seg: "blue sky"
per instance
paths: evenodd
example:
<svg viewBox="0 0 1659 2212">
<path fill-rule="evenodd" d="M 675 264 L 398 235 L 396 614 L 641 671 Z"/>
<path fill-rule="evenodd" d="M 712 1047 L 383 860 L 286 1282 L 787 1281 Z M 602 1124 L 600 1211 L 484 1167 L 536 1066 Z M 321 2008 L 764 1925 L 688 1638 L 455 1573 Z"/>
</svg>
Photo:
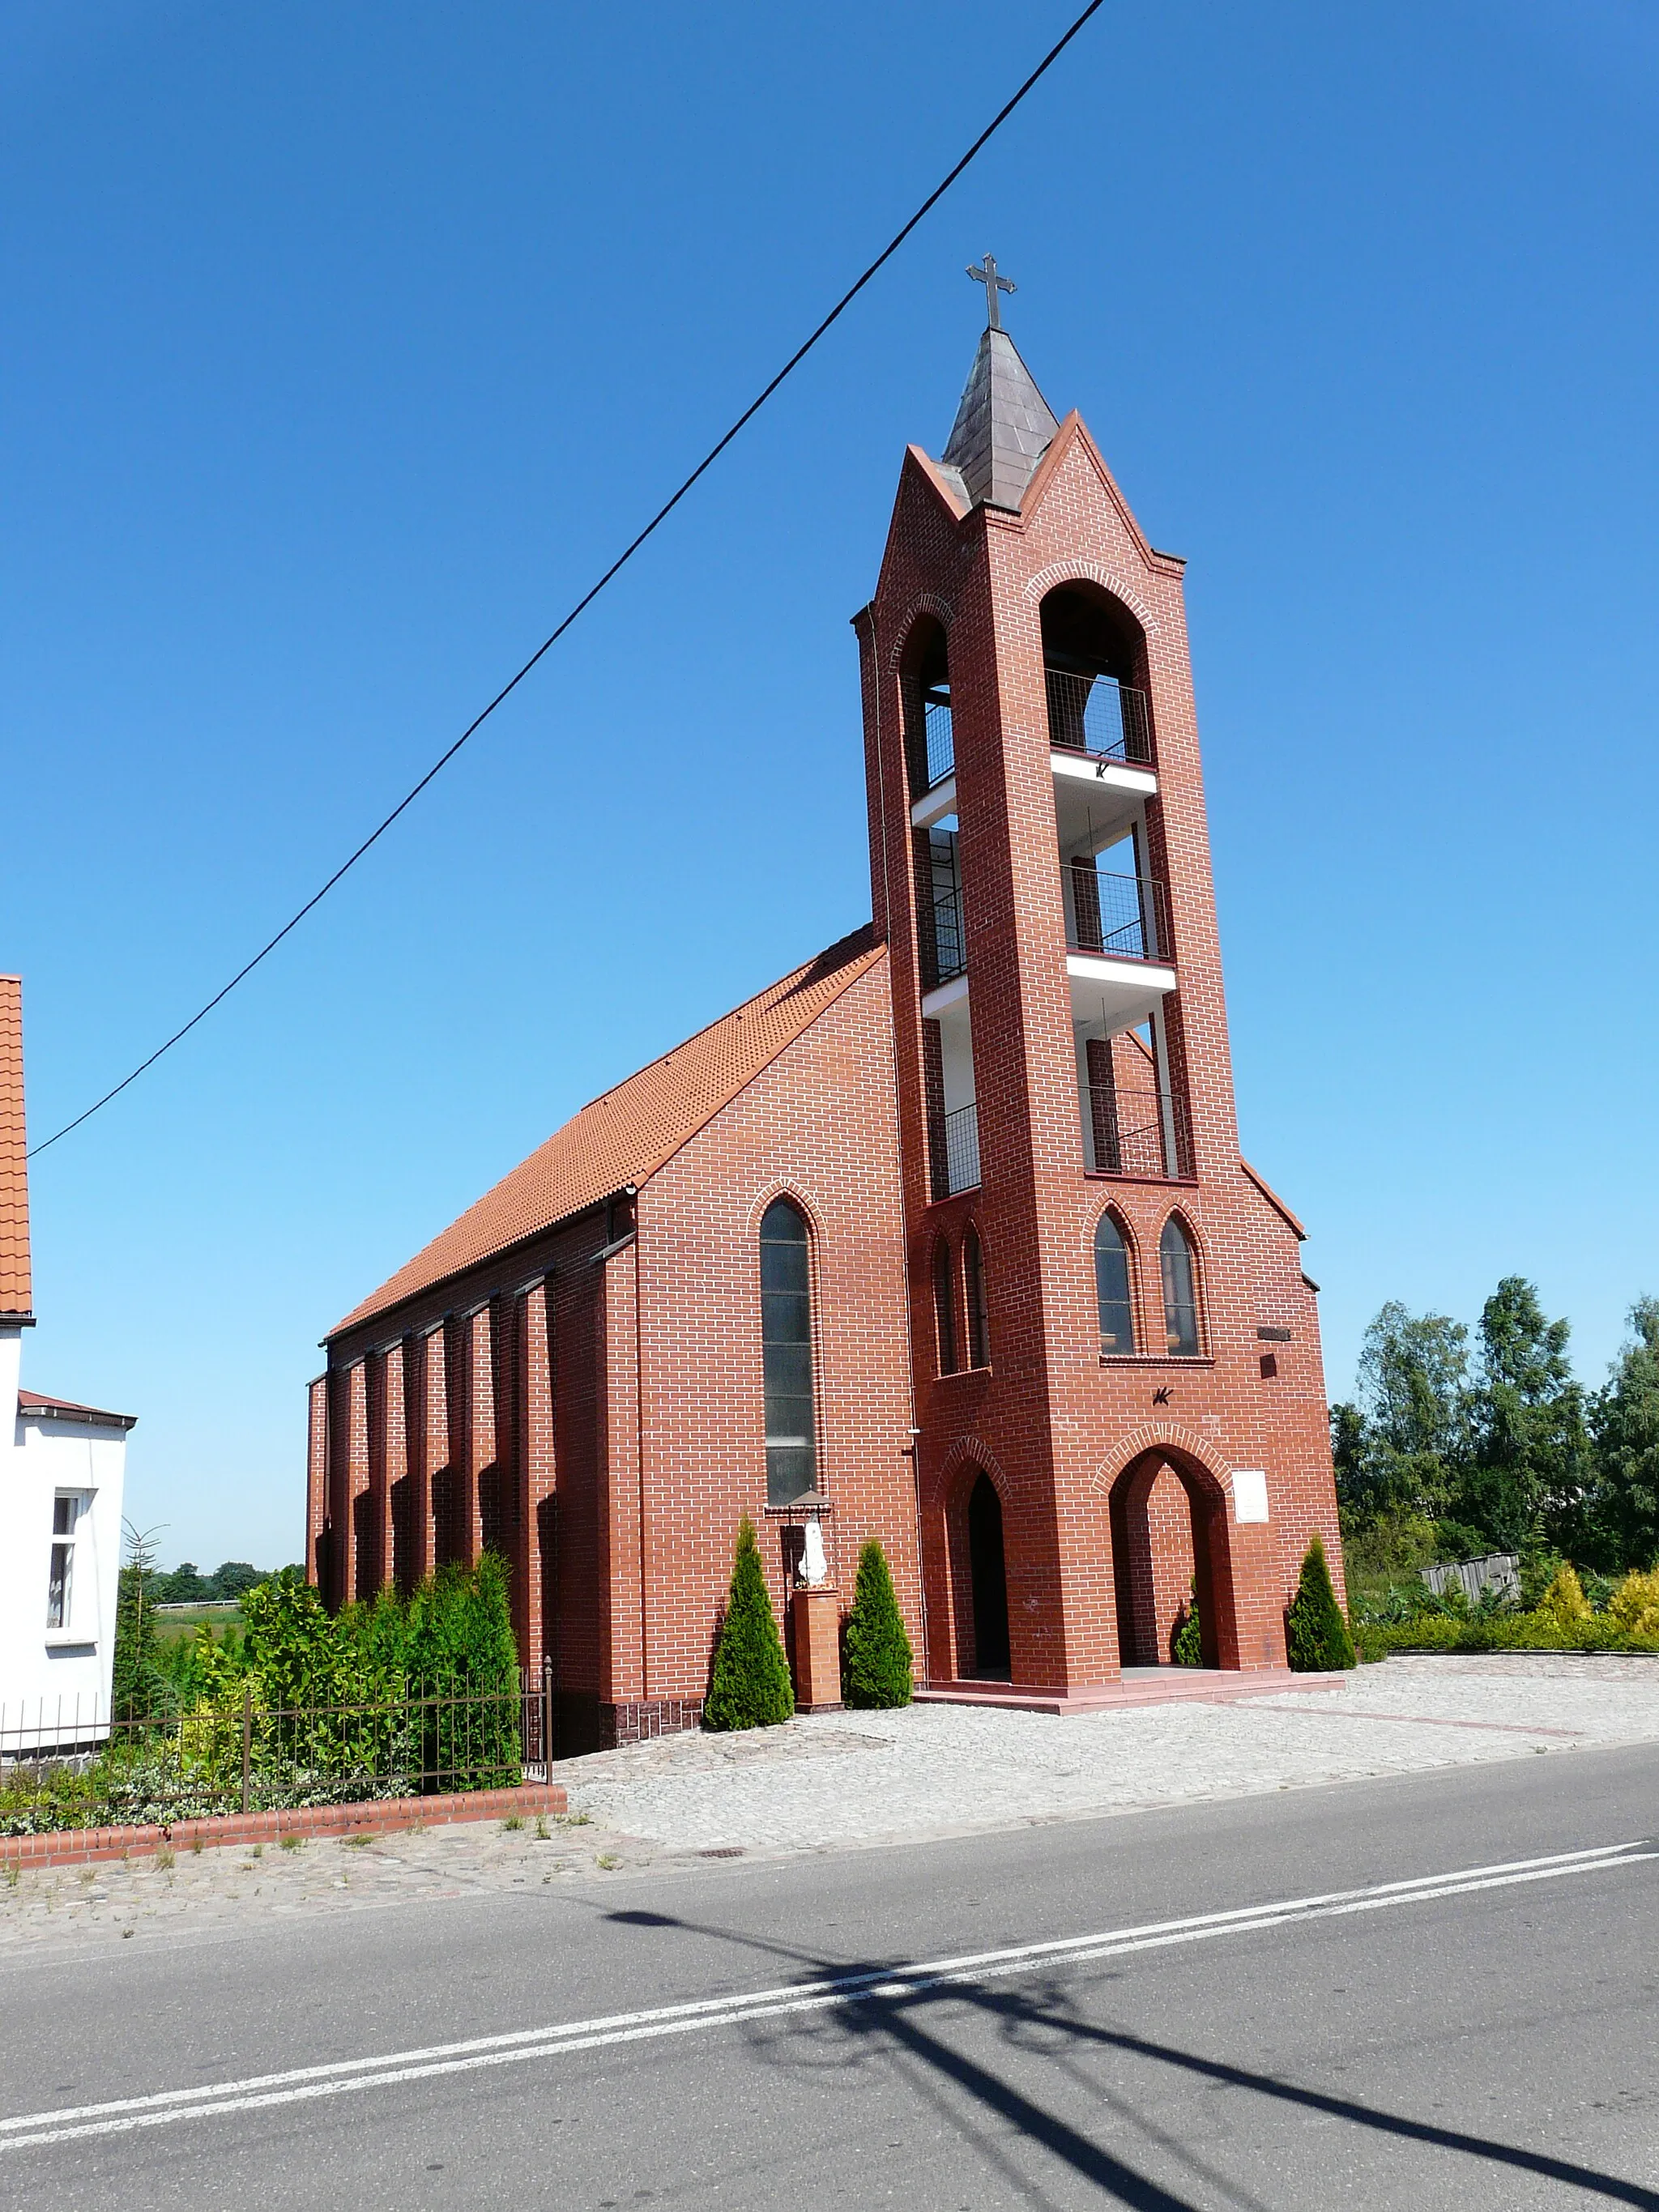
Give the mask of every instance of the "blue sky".
<svg viewBox="0 0 1659 2212">
<path fill-rule="evenodd" d="M 1052 405 L 1081 409 L 1154 543 L 1185 556 L 1245 1151 L 1310 1224 L 1333 1392 L 1349 1388 L 1359 1330 L 1386 1297 L 1473 1316 L 1499 1274 L 1529 1273 L 1598 1380 L 1636 1293 L 1659 1287 L 1654 1157 L 1659 413 L 1655 409 L 1659 17 L 1639 0 L 1398 0 L 1391 6 L 1113 4 L 642 557 L 375 854 L 263 971 L 150 1078 L 35 1165 L 36 1386 L 136 1412 L 129 1504 L 170 1559 L 300 1555 L 304 1390 L 322 1330 L 586 1098 L 868 915 L 853 611 L 869 594 L 903 443 L 942 444 L 983 314 L 962 267 L 989 246 L 1020 284 L 1007 319 Z M 8 319 L 0 575 L 8 831 L 0 965 L 25 975 L 29 1110 L 37 1138 L 79 1110 L 220 985 L 464 725 L 921 198 L 1069 17 L 981 3 L 571 10 L 520 5 L 5 6 L 0 186 Z"/>
</svg>

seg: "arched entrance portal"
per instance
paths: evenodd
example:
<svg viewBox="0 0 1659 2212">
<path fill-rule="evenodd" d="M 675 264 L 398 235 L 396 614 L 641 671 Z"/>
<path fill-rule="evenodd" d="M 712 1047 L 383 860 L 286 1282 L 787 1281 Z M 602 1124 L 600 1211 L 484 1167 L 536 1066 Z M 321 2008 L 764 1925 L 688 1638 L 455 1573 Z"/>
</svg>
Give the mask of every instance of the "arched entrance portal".
<svg viewBox="0 0 1659 2212">
<path fill-rule="evenodd" d="M 1237 1668 L 1238 1661 L 1224 1492 L 1208 1471 L 1154 1451 L 1132 1462 L 1113 1485 L 1109 1502 L 1112 1554 L 1116 1598 L 1121 1665 L 1125 1668 L 1171 1664 L 1174 1635 L 1189 1601 L 1196 1595 L 1204 1666 Z"/>
<path fill-rule="evenodd" d="M 1011 1663 L 1002 1510 L 998 1492 L 988 1476 L 981 1471 L 969 1495 L 967 1515 L 974 1627 L 974 1675 L 979 1679 L 1010 1677 Z"/>
</svg>

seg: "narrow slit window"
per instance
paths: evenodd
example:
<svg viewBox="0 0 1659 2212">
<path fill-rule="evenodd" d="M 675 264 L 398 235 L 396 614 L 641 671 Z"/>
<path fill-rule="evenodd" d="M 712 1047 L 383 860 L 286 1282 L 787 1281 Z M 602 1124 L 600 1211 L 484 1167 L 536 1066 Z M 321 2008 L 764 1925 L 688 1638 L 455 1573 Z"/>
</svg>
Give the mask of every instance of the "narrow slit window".
<svg viewBox="0 0 1659 2212">
<path fill-rule="evenodd" d="M 1101 1356 L 1132 1355 L 1134 1346 L 1127 1250 L 1121 1231 L 1110 1214 L 1102 1217 L 1095 1236 L 1095 1257 Z"/>
<path fill-rule="evenodd" d="M 1160 1260 L 1168 1352 L 1173 1357 L 1196 1357 L 1200 1351 L 1194 1262 L 1190 1242 L 1180 1222 L 1173 1217 L 1165 1224 L 1160 1240 Z"/>
<path fill-rule="evenodd" d="M 982 1249 L 976 1231 L 970 1226 L 964 1236 L 963 1258 L 968 1329 L 969 1365 L 975 1370 L 989 1366 L 988 1326 Z"/>
<path fill-rule="evenodd" d="M 942 1376 L 952 1375 L 958 1370 L 953 1267 L 949 1241 L 941 1238 L 936 1246 L 933 1262 L 933 1297 L 939 1373 Z"/>
<path fill-rule="evenodd" d="M 788 1200 L 778 1199 L 766 1210 L 760 1232 L 763 1356 L 768 1504 L 781 1506 L 816 1490 L 816 1442 L 812 1370 L 811 1255 L 807 1226 L 800 1213 Z"/>
</svg>

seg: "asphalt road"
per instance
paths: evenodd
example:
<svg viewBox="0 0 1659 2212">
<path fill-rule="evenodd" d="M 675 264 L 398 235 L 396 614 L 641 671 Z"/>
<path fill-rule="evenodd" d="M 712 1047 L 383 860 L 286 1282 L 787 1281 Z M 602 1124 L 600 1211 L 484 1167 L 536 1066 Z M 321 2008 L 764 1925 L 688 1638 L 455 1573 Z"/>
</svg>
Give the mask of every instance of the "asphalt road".
<svg viewBox="0 0 1659 2212">
<path fill-rule="evenodd" d="M 901 2206 L 908 2212 L 1004 2207 L 1304 2208 L 1659 2206 L 1659 1856 L 1657 1750 L 1577 1753 L 880 1851 L 673 1868 L 586 1884 L 21 1957 L 0 1968 L 0 2207 L 280 2212 L 285 2208 Z"/>
</svg>

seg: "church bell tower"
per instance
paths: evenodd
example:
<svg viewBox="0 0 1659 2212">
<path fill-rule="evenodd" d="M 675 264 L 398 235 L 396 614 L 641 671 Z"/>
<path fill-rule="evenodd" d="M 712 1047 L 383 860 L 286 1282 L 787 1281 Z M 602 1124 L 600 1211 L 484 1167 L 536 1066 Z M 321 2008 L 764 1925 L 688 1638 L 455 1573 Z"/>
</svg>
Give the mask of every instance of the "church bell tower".
<svg viewBox="0 0 1659 2212">
<path fill-rule="evenodd" d="M 1206 1664 L 1228 1670 L 1284 1666 L 1283 1612 L 1309 1533 L 1337 1538 L 1312 1286 L 1300 1273 L 1296 1220 L 1240 1160 L 1179 559 L 1150 545 L 1077 413 L 1057 421 L 1000 321 L 1000 295 L 1014 289 L 985 258 L 988 319 L 941 457 L 908 449 L 875 596 L 854 621 L 860 643 L 875 925 L 890 953 L 904 1190 L 928 1682 L 1085 1698 L 1131 1668 L 1167 1663 L 1174 1628 L 1195 1607 Z"/>
</svg>

